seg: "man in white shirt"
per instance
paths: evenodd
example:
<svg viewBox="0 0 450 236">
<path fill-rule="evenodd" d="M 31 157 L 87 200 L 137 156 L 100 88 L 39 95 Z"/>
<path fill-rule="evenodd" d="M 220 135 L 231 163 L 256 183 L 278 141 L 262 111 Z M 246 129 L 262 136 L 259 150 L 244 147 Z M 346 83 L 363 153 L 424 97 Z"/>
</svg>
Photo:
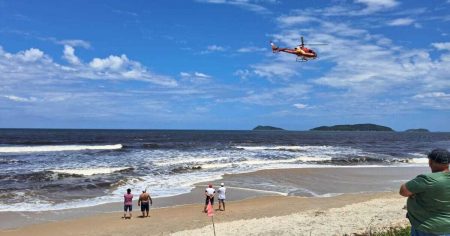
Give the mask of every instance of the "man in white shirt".
<svg viewBox="0 0 450 236">
<path fill-rule="evenodd" d="M 219 210 L 222 211 L 225 211 L 225 202 L 224 202 L 226 198 L 226 188 L 224 187 L 224 183 L 221 183 L 221 187 L 218 190 L 219 207 Z M 221 208 L 221 206 L 223 206 L 223 210 Z"/>
<path fill-rule="evenodd" d="M 214 205 L 214 200 L 215 190 L 212 185 L 213 184 L 209 184 L 208 188 L 205 189 L 205 195 L 206 197 L 204 210 L 205 214 L 207 211 L 207 207 L 209 202 L 211 202 L 211 205 Z"/>
</svg>

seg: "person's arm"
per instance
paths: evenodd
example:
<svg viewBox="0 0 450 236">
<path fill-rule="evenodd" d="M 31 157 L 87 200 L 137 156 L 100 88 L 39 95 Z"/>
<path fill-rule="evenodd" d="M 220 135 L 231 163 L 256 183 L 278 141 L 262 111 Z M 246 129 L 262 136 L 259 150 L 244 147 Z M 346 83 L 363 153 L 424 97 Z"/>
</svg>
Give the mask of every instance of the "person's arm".
<svg viewBox="0 0 450 236">
<path fill-rule="evenodd" d="M 434 181 L 434 180 L 426 175 L 418 175 L 417 177 L 401 185 L 399 193 L 401 196 L 408 197 L 414 196 L 415 194 L 419 194 L 423 192 L 427 191 L 428 188 L 433 185 Z"/>
<path fill-rule="evenodd" d="M 399 193 L 400 195 L 405 197 L 409 197 L 413 195 L 415 195 L 411 192 L 410 192 L 406 186 L 406 184 L 402 184 L 400 188 Z"/>
<path fill-rule="evenodd" d="M 139 207 L 141 203 L 141 197 L 139 197 L 138 204 Z"/>
<path fill-rule="evenodd" d="M 209 196 L 207 190 L 205 190 L 205 196 L 208 197 Z"/>
<path fill-rule="evenodd" d="M 149 193 L 148 197 L 150 202 L 150 205 L 152 205 L 152 199 Z"/>
</svg>

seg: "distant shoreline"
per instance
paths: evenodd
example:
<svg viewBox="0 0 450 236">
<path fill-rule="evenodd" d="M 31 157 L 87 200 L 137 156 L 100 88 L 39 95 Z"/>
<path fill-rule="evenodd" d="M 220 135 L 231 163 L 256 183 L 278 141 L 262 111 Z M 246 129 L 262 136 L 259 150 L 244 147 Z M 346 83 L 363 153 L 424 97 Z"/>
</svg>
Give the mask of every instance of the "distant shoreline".
<svg viewBox="0 0 450 236">
<path fill-rule="evenodd" d="M 23 130 L 29 130 L 44 131 L 48 130 L 57 131 L 168 131 L 172 132 L 177 131 L 188 132 L 186 131 L 201 132 L 250 132 L 254 130 L 248 129 L 171 129 L 141 128 L 0 128 L 0 130 L 16 130 L 14 131 Z M 279 131 L 290 132 L 315 132 L 310 129 L 308 130 L 294 130 L 284 129 Z M 425 133 L 450 133 L 450 131 L 435 131 L 429 130 Z M 388 132 L 400 133 L 404 133 L 409 131 L 407 130 L 394 130 Z M 329 130 L 330 132 L 335 131 L 339 132 L 339 130 Z M 341 131 L 344 132 L 353 132 L 351 131 Z M 412 133 L 421 133 L 419 132 L 409 132 Z M 364 132 L 366 131 L 358 131 L 360 132 Z M 372 131 L 367 131 L 368 133 Z M 383 131 L 378 131 L 381 132 Z"/>
</svg>

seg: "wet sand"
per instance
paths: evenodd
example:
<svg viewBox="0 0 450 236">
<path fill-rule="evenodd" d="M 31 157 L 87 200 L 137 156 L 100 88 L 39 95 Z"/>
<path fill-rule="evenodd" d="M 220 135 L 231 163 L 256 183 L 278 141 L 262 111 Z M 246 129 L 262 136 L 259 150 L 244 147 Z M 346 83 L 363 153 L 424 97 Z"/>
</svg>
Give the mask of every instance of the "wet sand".
<svg viewBox="0 0 450 236">
<path fill-rule="evenodd" d="M 242 228 L 238 221 L 245 220 L 252 220 L 241 224 L 257 224 L 270 225 L 263 222 L 268 217 L 286 217 L 296 219 L 313 219 L 314 212 L 321 212 L 330 217 L 322 220 L 339 222 L 331 225 L 345 225 L 338 216 L 332 216 L 333 209 L 340 209 L 346 211 L 359 211 L 366 206 L 365 212 L 372 212 L 372 215 L 364 216 L 355 215 L 355 217 L 364 218 L 370 221 L 376 214 L 387 214 L 388 209 L 380 208 L 378 204 L 384 205 L 388 203 L 393 205 L 392 222 L 400 222 L 405 225 L 403 205 L 407 201 L 397 194 L 398 186 L 403 182 L 429 170 L 421 167 L 415 168 L 410 167 L 404 168 L 383 167 L 381 168 L 325 168 L 266 170 L 236 175 L 225 175 L 222 180 L 210 181 L 216 185 L 223 181 L 229 187 L 227 197 L 227 212 L 216 212 L 215 221 L 219 226 L 228 229 L 231 235 L 233 227 Z M 82 208 L 59 211 L 35 212 L 0 212 L 1 235 L 143 235 L 165 235 L 179 231 L 183 235 L 191 235 L 202 234 L 201 228 L 209 225 L 211 219 L 201 212 L 203 208 L 203 191 L 205 183 L 201 183 L 189 193 L 167 198 L 157 198 L 149 218 L 134 218 L 130 220 L 122 220 L 122 203 L 114 203 L 86 208 Z M 277 193 L 245 189 L 251 187 L 261 190 L 269 190 L 299 196 L 282 196 Z M 347 210 L 343 207 L 359 203 L 363 205 Z M 134 216 L 140 215 L 139 209 L 134 204 Z M 284 218 L 269 220 L 269 222 L 278 222 Z M 282 192 L 283 188 L 275 188 L 279 186 L 289 186 Z M 370 200 L 376 201 L 372 204 L 363 203 Z M 373 209 L 380 209 L 381 212 L 373 213 Z M 310 197 L 312 196 L 333 196 L 331 197 Z M 356 226 L 348 230 L 358 230 Z"/>
</svg>

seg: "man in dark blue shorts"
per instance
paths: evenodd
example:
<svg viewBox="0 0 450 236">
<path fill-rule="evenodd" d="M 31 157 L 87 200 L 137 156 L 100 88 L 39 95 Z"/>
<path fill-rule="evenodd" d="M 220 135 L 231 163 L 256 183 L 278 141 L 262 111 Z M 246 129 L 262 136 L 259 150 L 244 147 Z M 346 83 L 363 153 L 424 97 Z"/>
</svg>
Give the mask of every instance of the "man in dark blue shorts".
<svg viewBox="0 0 450 236">
<path fill-rule="evenodd" d="M 141 207 L 142 217 L 148 217 L 149 215 L 149 208 L 151 204 L 152 206 L 152 199 L 149 193 L 146 192 L 146 190 L 143 190 L 142 193 L 139 198 L 138 202 L 138 206 L 140 206 Z M 146 215 L 144 214 L 146 211 Z"/>
</svg>

